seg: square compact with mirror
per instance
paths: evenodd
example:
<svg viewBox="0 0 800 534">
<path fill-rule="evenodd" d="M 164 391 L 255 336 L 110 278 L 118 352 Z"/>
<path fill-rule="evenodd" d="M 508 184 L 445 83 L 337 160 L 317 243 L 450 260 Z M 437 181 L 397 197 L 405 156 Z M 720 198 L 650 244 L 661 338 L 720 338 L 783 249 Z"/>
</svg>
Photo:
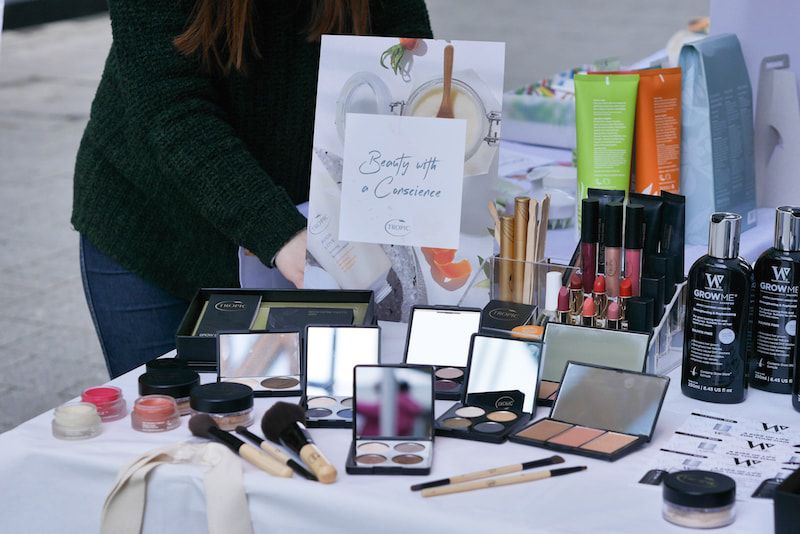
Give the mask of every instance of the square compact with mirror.
<svg viewBox="0 0 800 534">
<path fill-rule="evenodd" d="M 380 351 L 380 329 L 376 326 L 308 326 L 306 331 L 303 398 L 301 404 L 306 409 L 306 423 L 308 427 L 348 428 L 352 425 L 353 392 L 353 370 L 356 365 L 365 364 L 378 364 Z"/>
<path fill-rule="evenodd" d="M 594 328 L 558 323 L 549 323 L 545 330 L 538 404 L 542 406 L 552 406 L 558 394 L 561 379 L 568 361 L 572 361 L 609 367 L 644 373 L 645 369 L 650 335 L 642 333 Z"/>
<path fill-rule="evenodd" d="M 236 331 L 218 333 L 217 344 L 218 381 L 241 383 L 252 388 L 255 396 L 265 397 L 272 396 L 293 396 L 301 394 L 301 345 L 299 332 L 264 332 Z"/>
<path fill-rule="evenodd" d="M 353 426 L 353 440 L 346 462 L 346 471 L 350 474 L 425 475 L 431 472 L 434 439 L 433 422 L 433 366 L 385 365 L 358 365 L 353 370 L 355 420 Z"/>
<path fill-rule="evenodd" d="M 465 390 L 462 399 L 436 420 L 435 427 L 437 435 L 495 443 L 503 443 L 509 434 L 527 423 L 535 412 L 540 365 L 541 343 L 533 341 L 483 334 L 474 334 L 471 340 Z"/>
<path fill-rule="evenodd" d="M 434 386 L 436 399 L 447 400 L 457 400 L 461 398 L 468 357 L 471 336 L 479 330 L 481 310 L 476 308 L 464 308 L 440 306 L 414 306 L 411 311 L 404 359 L 404 363 L 415 365 L 434 365 Z"/>
<path fill-rule="evenodd" d="M 568 363 L 561 381 L 560 392 L 554 404 L 550 417 L 536 421 L 510 436 L 510 441 L 611 461 L 616 460 L 636 450 L 652 438 L 670 378 L 612 368 L 573 362 Z"/>
</svg>

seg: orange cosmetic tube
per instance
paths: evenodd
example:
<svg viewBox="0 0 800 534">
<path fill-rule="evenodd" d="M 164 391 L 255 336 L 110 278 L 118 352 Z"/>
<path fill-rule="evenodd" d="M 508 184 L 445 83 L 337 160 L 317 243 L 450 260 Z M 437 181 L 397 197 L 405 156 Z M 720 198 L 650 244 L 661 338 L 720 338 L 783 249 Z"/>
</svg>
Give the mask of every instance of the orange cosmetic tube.
<svg viewBox="0 0 800 534">
<path fill-rule="evenodd" d="M 638 71 L 640 78 L 637 98 L 634 145 L 635 157 L 635 192 L 656 195 L 662 190 L 674 193 L 680 193 L 680 182 L 681 68 L 667 68 L 665 69 L 651 69 Z"/>
</svg>

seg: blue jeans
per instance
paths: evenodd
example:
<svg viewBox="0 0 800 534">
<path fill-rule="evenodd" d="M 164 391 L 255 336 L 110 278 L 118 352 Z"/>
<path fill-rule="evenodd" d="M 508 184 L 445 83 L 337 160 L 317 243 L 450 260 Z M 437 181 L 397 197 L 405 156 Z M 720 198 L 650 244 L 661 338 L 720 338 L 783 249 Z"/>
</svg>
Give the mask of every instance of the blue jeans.
<svg viewBox="0 0 800 534">
<path fill-rule="evenodd" d="M 188 302 L 175 297 L 127 270 L 98 250 L 82 235 L 80 239 L 80 264 L 86 299 L 111 378 L 119 376 L 175 348 L 175 335 L 180 322 L 188 307 Z"/>
</svg>

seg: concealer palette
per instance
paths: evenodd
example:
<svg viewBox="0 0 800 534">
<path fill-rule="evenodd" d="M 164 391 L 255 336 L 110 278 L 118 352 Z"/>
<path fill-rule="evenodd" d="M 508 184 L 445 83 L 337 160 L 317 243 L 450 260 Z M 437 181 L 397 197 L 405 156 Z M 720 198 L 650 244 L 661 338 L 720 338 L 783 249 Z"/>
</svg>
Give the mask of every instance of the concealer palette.
<svg viewBox="0 0 800 534">
<path fill-rule="evenodd" d="M 436 399 L 445 400 L 459 400 L 462 396 L 471 336 L 479 330 L 481 309 L 440 306 L 414 306 L 411 311 L 405 351 L 404 362 L 408 364 L 434 366 L 434 387 Z"/>
<path fill-rule="evenodd" d="M 352 474 L 429 475 L 432 466 L 434 437 L 433 426 L 433 368 L 429 366 L 389 365 L 357 365 L 353 371 L 355 418 L 353 426 L 353 440 L 346 462 L 346 472 Z"/>
<path fill-rule="evenodd" d="M 472 335 L 467 376 L 467 385 L 461 401 L 455 404 L 435 422 L 436 435 L 495 443 L 503 443 L 510 433 L 527 424 L 535 411 L 540 363 L 541 343 L 533 341 L 481 334 Z"/>
<path fill-rule="evenodd" d="M 306 427 L 348 428 L 352 425 L 353 403 L 353 369 L 358 364 L 378 364 L 380 349 L 380 329 L 376 326 L 309 326 L 306 330 L 306 336 L 304 366 L 304 385 L 301 405 L 306 409 Z"/>
<path fill-rule="evenodd" d="M 239 383 L 249 386 L 257 397 L 280 396 L 298 396 L 302 394 L 301 355 L 300 332 L 264 332 L 236 331 L 218 333 L 217 342 L 218 381 Z"/>
<path fill-rule="evenodd" d="M 618 331 L 558 323 L 549 323 L 545 329 L 538 405 L 543 406 L 552 406 L 558 394 L 561 379 L 568 361 L 580 362 L 638 372 L 645 372 L 649 338 L 648 334 L 626 331 Z"/>
<path fill-rule="evenodd" d="M 616 460 L 636 450 L 652 438 L 661 408 L 669 383 L 669 378 L 637 372 L 573 362 L 568 362 L 561 384 L 561 388 L 549 418 L 539 420 L 516 432 L 510 437 L 510 441 L 611 461 Z"/>
</svg>

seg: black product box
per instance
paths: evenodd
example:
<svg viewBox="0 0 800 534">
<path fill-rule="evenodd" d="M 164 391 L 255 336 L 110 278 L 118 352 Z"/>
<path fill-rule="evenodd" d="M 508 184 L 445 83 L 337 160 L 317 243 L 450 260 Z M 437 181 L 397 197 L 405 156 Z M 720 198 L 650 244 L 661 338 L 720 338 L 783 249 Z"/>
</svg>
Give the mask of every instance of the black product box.
<svg viewBox="0 0 800 534">
<path fill-rule="evenodd" d="M 267 329 L 270 308 L 326 308 L 347 310 L 352 312 L 352 325 L 373 325 L 377 324 L 373 292 L 369 290 L 315 290 L 219 288 L 201 288 L 194 296 L 178 328 L 176 335 L 177 357 L 187 361 L 190 367 L 202 372 L 217 372 L 216 358 L 217 342 L 216 336 L 197 336 L 198 324 L 212 295 L 255 295 L 261 298 L 258 312 L 250 327 L 251 331 L 263 331 Z"/>
<path fill-rule="evenodd" d="M 775 534 L 794 534 L 798 532 L 798 527 L 800 524 L 800 469 L 796 470 L 777 487 L 774 497 L 774 530 Z"/>
<path fill-rule="evenodd" d="M 508 335 L 514 327 L 529 324 L 532 318 L 534 309 L 532 305 L 496 300 L 491 300 L 483 309 L 480 320 L 479 332 L 491 334 L 504 334 Z"/>
</svg>

